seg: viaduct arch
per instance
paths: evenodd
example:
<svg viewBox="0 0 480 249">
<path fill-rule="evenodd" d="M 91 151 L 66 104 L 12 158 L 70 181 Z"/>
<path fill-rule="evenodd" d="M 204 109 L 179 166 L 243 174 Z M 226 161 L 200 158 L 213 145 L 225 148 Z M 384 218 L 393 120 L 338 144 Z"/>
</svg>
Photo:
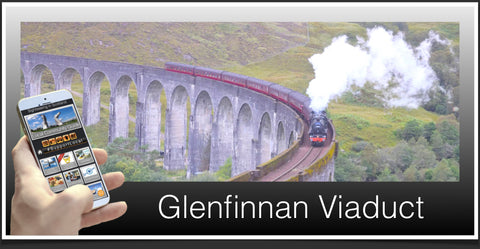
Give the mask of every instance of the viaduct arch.
<svg viewBox="0 0 480 249">
<path fill-rule="evenodd" d="M 127 137 L 129 128 L 129 104 L 128 89 L 132 83 L 137 91 L 137 100 L 135 104 L 135 136 L 138 140 L 137 147 L 147 146 L 148 150 L 160 150 L 161 139 L 164 137 L 165 150 L 164 161 L 165 168 L 169 170 L 186 169 L 189 176 L 207 171 L 216 172 L 228 158 L 232 158 L 232 176 L 248 171 L 254 170 L 257 165 L 269 160 L 286 149 L 298 138 L 301 125 L 297 113 L 285 105 L 265 95 L 243 88 L 210 79 L 167 71 L 161 68 L 116 62 L 104 61 L 83 58 L 35 53 L 21 52 L 21 68 L 25 81 L 25 97 L 40 94 L 42 73 L 49 69 L 54 77 L 55 89 L 70 89 L 73 74 L 78 73 L 83 85 L 83 105 L 82 120 L 86 126 L 93 125 L 100 121 L 100 84 L 105 79 L 110 83 L 109 120 L 109 143 L 118 137 Z M 162 106 L 159 95 L 164 91 L 167 101 L 166 106 Z M 165 134 L 160 129 L 162 112 L 165 116 Z M 192 111 L 188 117 L 187 110 Z"/>
</svg>

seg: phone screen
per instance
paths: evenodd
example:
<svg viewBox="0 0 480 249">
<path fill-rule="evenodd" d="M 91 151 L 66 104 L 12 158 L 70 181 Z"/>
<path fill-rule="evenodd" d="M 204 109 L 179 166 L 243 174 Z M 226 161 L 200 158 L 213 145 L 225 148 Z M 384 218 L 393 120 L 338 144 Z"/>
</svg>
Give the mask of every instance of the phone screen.
<svg viewBox="0 0 480 249">
<path fill-rule="evenodd" d="M 79 184 L 83 184 L 88 186 L 92 192 L 94 201 L 109 197 L 106 189 L 99 169 L 95 159 L 76 109 L 72 99 L 67 99 L 56 102 L 46 104 L 21 111 L 25 126 L 25 132 L 29 132 L 29 137 L 31 141 L 33 152 L 36 156 L 40 167 L 52 191 L 56 193 L 60 192 L 69 187 Z"/>
</svg>

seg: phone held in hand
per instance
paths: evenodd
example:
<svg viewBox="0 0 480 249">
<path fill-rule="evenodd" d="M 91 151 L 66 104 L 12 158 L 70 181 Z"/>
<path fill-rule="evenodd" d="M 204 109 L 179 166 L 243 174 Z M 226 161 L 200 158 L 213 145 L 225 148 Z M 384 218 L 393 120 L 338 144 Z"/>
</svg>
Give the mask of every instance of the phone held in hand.
<svg viewBox="0 0 480 249">
<path fill-rule="evenodd" d="M 23 130 L 27 137 L 33 153 L 42 172 L 52 191 L 56 193 L 61 192 L 67 188 L 79 184 L 83 184 L 89 187 L 92 193 L 94 202 L 93 208 L 97 208 L 105 205 L 109 202 L 110 197 L 99 168 L 72 96 L 70 92 L 65 89 L 22 99 L 18 102 L 17 109 L 21 122 Z"/>
</svg>

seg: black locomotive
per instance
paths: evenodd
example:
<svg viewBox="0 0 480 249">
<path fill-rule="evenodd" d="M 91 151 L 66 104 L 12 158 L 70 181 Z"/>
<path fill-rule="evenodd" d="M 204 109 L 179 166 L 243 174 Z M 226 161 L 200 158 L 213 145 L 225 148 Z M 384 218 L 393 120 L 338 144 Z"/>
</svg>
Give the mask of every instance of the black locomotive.
<svg viewBox="0 0 480 249">
<path fill-rule="evenodd" d="M 328 119 L 325 111 L 319 112 L 321 113 L 313 112 L 312 110 L 311 115 L 310 126 L 309 135 L 312 146 L 322 146 L 325 142 L 327 138 L 328 127 L 327 122 L 328 124 Z"/>
</svg>

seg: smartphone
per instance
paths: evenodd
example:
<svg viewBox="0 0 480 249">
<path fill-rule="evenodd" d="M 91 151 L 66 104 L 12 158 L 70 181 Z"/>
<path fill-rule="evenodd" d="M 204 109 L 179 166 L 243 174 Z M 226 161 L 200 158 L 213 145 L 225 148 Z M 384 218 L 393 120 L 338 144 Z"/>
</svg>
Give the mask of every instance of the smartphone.
<svg viewBox="0 0 480 249">
<path fill-rule="evenodd" d="M 21 122 L 23 130 L 28 138 L 32 151 L 42 172 L 52 191 L 56 193 L 61 192 L 67 188 L 79 184 L 83 184 L 89 187 L 92 193 L 94 202 L 93 208 L 97 208 L 105 205 L 109 202 L 110 197 L 100 170 L 76 107 L 72 96 L 70 92 L 65 89 L 22 99 L 18 102 L 17 109 Z"/>
</svg>

